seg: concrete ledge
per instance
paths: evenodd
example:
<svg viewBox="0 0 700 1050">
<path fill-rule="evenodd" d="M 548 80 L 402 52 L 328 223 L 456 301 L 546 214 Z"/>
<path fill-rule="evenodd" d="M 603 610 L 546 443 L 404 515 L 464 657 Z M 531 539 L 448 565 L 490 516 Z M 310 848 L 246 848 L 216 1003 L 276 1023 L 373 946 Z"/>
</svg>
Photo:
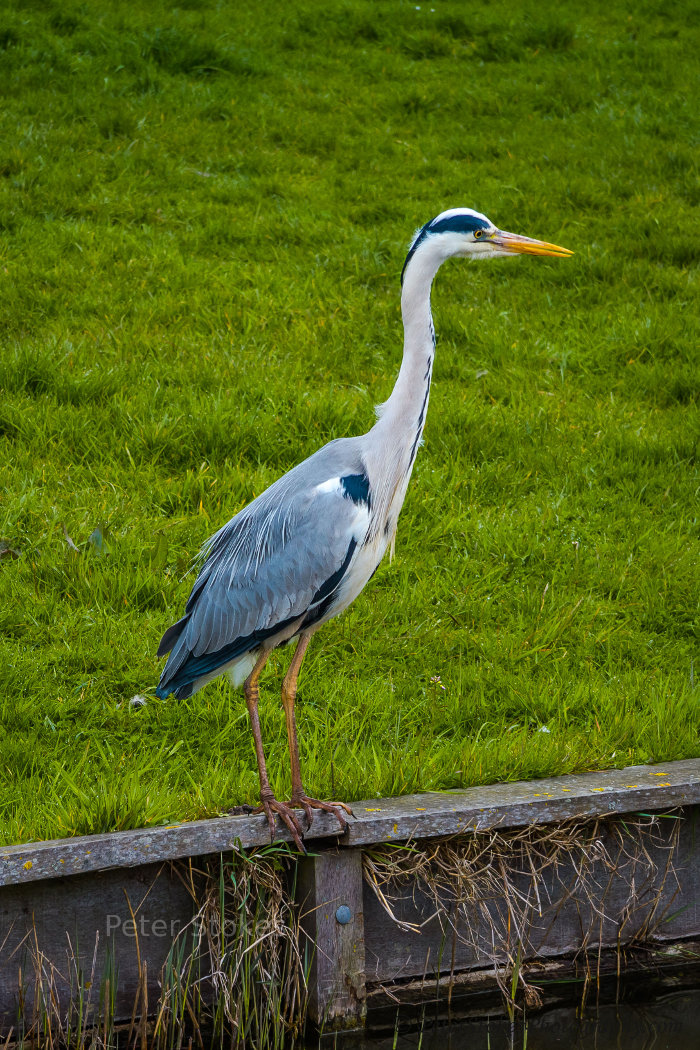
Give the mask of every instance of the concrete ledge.
<svg viewBox="0 0 700 1050">
<path fill-rule="evenodd" d="M 342 836 L 335 818 L 319 813 L 306 837 L 307 843 L 332 838 L 340 847 L 356 847 L 380 842 L 441 837 L 497 827 L 507 828 L 616 814 L 681 807 L 700 803 L 700 758 L 661 764 L 456 790 L 353 803 L 356 818 Z M 260 814 L 210 819 L 158 827 L 4 847 L 0 847 L 0 887 L 90 872 L 94 872 L 249 848 L 269 843 L 266 817 Z M 278 820 L 278 838 L 290 841 L 289 833 Z"/>
</svg>

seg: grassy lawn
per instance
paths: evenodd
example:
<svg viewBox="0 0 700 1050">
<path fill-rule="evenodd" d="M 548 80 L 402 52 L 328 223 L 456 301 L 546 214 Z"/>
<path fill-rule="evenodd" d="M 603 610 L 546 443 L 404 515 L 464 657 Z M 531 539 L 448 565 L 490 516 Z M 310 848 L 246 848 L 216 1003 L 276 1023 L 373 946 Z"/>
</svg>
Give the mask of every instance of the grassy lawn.
<svg viewBox="0 0 700 1050">
<path fill-rule="evenodd" d="M 574 259 L 451 263 L 438 276 L 433 299 L 439 349 L 425 439 L 400 523 L 394 563 L 385 563 L 352 609 L 316 636 L 301 676 L 299 715 L 303 769 L 310 793 L 352 799 L 699 755 L 698 566 L 698 129 L 700 22 L 695 4 L 601 2 L 534 4 L 345 0 L 224 4 L 204 1 L 56 2 L 0 5 L 0 271 L 2 499 L 0 506 L 0 839 L 8 843 L 211 815 L 257 795 L 257 771 L 243 698 L 221 680 L 185 703 L 155 699 L 160 634 L 181 612 L 193 581 L 187 566 L 205 538 L 289 467 L 333 437 L 363 432 L 391 388 L 400 360 L 399 274 L 412 229 L 449 206 L 475 206 L 504 228 L 571 247 Z M 274 788 L 284 797 L 290 782 L 278 681 L 290 653 L 277 653 L 263 681 L 262 720 Z M 136 692 L 150 699 L 140 710 L 128 704 Z"/>
</svg>

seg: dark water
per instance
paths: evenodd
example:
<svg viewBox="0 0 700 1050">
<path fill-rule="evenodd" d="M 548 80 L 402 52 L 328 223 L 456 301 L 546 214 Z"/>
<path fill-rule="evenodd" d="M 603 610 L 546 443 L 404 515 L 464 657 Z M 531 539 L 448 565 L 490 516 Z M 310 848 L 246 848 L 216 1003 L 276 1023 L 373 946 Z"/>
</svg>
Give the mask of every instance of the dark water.
<svg viewBox="0 0 700 1050">
<path fill-rule="evenodd" d="M 575 1007 L 555 1008 L 535 1015 L 527 1023 L 511 1026 L 507 1020 L 473 1021 L 448 1025 L 432 1025 L 426 1021 L 421 1029 L 403 1034 L 399 1032 L 378 1038 L 330 1039 L 321 1042 L 322 1050 L 335 1046 L 339 1050 L 466 1050 L 700 1050 L 700 989 L 693 991 L 681 991 L 644 1003 L 626 1003 L 607 1005 L 587 1011 L 582 1019 L 577 1018 Z"/>
</svg>

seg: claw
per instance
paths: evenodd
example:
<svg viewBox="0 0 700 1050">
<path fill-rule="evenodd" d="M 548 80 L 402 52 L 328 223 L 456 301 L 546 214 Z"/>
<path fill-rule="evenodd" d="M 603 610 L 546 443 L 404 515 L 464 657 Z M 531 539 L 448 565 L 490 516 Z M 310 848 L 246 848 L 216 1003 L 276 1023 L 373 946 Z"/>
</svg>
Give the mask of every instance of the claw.
<svg viewBox="0 0 700 1050">
<path fill-rule="evenodd" d="M 292 799 L 292 803 L 296 805 L 300 805 L 303 809 L 306 816 L 307 826 L 307 830 L 311 829 L 313 818 L 313 812 L 312 808 L 307 801 L 302 797 L 297 804 Z"/>
<path fill-rule="evenodd" d="M 320 810 L 334 815 L 338 821 L 342 830 L 346 830 L 348 823 L 342 809 L 351 816 L 355 816 L 350 807 L 342 802 L 326 802 L 309 797 L 301 792 L 292 796 L 290 802 L 281 802 L 272 796 L 261 799 L 261 803 L 257 808 L 247 810 L 253 813 L 264 813 L 268 821 L 270 832 L 270 840 L 274 843 L 276 836 L 276 825 L 275 814 L 279 816 L 291 833 L 294 843 L 301 853 L 306 853 L 303 841 L 303 829 L 292 808 L 299 808 L 303 810 L 306 818 L 307 826 L 306 830 L 310 830 L 313 820 L 313 810 Z"/>
<path fill-rule="evenodd" d="M 274 843 L 276 836 L 275 814 L 278 814 L 291 833 L 295 844 L 301 853 L 307 853 L 303 844 L 303 833 L 300 823 L 288 803 L 281 802 L 273 797 L 261 799 L 261 804 L 255 812 L 264 812 L 267 817 L 270 830 L 270 840 Z"/>
</svg>

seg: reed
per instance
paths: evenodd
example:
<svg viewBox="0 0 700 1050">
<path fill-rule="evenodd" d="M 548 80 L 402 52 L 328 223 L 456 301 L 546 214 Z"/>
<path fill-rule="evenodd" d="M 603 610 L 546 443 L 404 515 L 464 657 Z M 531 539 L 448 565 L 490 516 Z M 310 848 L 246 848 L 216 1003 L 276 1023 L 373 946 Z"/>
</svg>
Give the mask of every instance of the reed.
<svg viewBox="0 0 700 1050">
<path fill-rule="evenodd" d="M 179 1050 L 183 1047 L 245 1047 L 251 1050 L 280 1050 L 293 1045 L 305 1026 L 306 982 L 313 946 L 304 943 L 294 902 L 294 866 L 286 846 L 271 846 L 245 854 L 240 852 L 200 869 L 182 863 L 175 867 L 193 895 L 194 917 L 175 937 L 160 976 L 158 999 L 149 1001 L 147 968 L 139 953 L 138 930 L 136 936 L 139 978 L 129 1021 L 115 1015 L 115 992 L 119 976 L 109 949 L 98 984 L 95 969 L 101 940 L 96 937 L 90 973 L 81 970 L 78 947 L 68 941 L 62 969 L 46 958 L 37 941 L 27 946 L 30 969 L 22 974 L 17 1023 L 8 1036 L 2 1050 L 27 1050 L 38 1047 L 61 1050 Z"/>
</svg>

